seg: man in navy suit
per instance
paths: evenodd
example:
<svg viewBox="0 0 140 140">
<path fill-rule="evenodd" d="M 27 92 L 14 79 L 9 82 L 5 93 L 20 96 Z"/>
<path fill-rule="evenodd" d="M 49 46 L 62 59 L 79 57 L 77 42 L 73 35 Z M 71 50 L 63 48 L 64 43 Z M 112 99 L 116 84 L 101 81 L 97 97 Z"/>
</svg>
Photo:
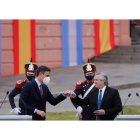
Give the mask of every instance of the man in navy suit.
<svg viewBox="0 0 140 140">
<path fill-rule="evenodd" d="M 94 78 L 94 82 L 96 86 L 96 87 L 92 93 L 88 94 L 88 96 L 83 99 L 81 99 L 75 94 L 76 97 L 72 99 L 73 101 L 74 102 L 80 105 L 89 105 L 91 111 L 93 112 L 91 116 L 90 114 L 90 119 L 88 120 L 114 120 L 115 118 L 122 109 L 122 103 L 119 94 L 118 90 L 110 87 L 108 85 L 108 78 L 106 74 L 102 73 L 97 73 Z M 72 94 L 72 91 L 71 92 Z"/>
<path fill-rule="evenodd" d="M 49 68 L 45 66 L 40 66 L 37 70 L 37 75 L 35 79 L 27 83 L 23 88 L 20 95 L 19 106 L 21 109 L 22 114 L 32 115 L 32 119 L 35 120 L 45 120 L 46 112 L 46 102 L 48 101 L 50 104 L 55 105 L 62 101 L 66 98 L 66 93 L 61 94 L 56 97 L 53 96 L 48 88 L 47 84 L 49 83 L 50 79 L 50 72 L 51 72 L 50 68 Z"/>
</svg>

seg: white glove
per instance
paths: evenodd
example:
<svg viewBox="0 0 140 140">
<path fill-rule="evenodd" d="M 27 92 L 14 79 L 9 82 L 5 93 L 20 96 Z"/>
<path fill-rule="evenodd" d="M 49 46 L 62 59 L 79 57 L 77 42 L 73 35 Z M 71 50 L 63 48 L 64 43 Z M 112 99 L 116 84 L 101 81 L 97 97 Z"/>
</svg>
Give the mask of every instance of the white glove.
<svg viewBox="0 0 140 140">
<path fill-rule="evenodd" d="M 82 115 L 83 109 L 81 106 L 78 106 L 76 110 L 77 110 L 76 117 L 80 116 L 79 117 L 79 119 L 82 119 Z"/>
<path fill-rule="evenodd" d="M 18 115 L 18 114 L 22 112 L 20 111 L 21 109 L 16 107 L 10 111 L 12 112 L 10 113 Z"/>
</svg>

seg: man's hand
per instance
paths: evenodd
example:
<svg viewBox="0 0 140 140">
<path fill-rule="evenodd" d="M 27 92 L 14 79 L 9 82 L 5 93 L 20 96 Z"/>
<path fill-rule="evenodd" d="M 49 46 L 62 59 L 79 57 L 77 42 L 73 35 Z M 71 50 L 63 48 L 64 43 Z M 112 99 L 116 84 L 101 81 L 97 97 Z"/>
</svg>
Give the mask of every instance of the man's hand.
<svg viewBox="0 0 140 140">
<path fill-rule="evenodd" d="M 95 110 L 94 113 L 96 115 L 105 115 L 105 110 L 103 109 L 99 109 L 101 110 Z"/>
<path fill-rule="evenodd" d="M 44 111 L 40 110 L 37 109 L 35 113 L 39 115 L 43 118 L 47 115 L 46 114 Z"/>
<path fill-rule="evenodd" d="M 66 97 L 67 96 L 72 98 L 75 98 L 76 96 L 76 95 L 73 91 L 69 90 L 68 90 L 64 93 Z"/>
<path fill-rule="evenodd" d="M 21 111 L 21 109 L 16 107 L 15 108 L 11 110 L 12 115 L 13 114 L 16 114 L 17 115 L 21 113 L 20 109 Z"/>
</svg>

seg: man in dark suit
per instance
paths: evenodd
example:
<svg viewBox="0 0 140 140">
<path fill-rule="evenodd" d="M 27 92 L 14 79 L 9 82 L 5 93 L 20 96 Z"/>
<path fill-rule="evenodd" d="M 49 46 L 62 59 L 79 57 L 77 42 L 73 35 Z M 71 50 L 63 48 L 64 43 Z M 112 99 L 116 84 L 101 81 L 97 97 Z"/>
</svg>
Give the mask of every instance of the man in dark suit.
<svg viewBox="0 0 140 140">
<path fill-rule="evenodd" d="M 26 84 L 23 88 L 20 95 L 19 106 L 21 109 L 22 114 L 32 115 L 32 119 L 35 120 L 45 120 L 46 112 L 46 102 L 48 101 L 50 104 L 55 105 L 62 101 L 66 98 L 66 93 L 61 94 L 56 97 L 57 98 L 53 97 L 53 96 L 47 86 L 50 80 L 50 72 L 51 72 L 50 68 L 49 68 L 45 66 L 40 66 L 37 70 L 37 77 L 33 80 L 27 83 Z"/>
<path fill-rule="evenodd" d="M 108 76 L 103 73 L 97 73 L 94 78 L 94 82 L 96 86 L 96 87 L 92 93 L 88 94 L 87 98 L 81 99 L 75 94 L 76 97 L 72 99 L 73 101 L 74 102 L 80 105 L 89 105 L 91 111 L 93 112 L 91 116 L 90 114 L 90 120 L 114 120 L 115 118 L 122 109 L 122 103 L 119 94 L 118 90 L 115 89 L 108 86 Z M 72 94 L 72 91 L 71 92 Z"/>
</svg>

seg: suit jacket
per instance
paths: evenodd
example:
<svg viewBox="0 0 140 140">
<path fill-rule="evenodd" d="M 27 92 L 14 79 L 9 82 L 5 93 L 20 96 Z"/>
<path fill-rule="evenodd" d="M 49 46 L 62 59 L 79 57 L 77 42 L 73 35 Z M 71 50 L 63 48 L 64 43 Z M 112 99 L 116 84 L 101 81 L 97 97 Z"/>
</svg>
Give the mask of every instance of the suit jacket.
<svg viewBox="0 0 140 140">
<path fill-rule="evenodd" d="M 100 115 L 100 120 L 114 120 L 114 119 L 122 109 L 122 104 L 119 94 L 118 90 L 111 88 L 107 86 L 105 90 L 104 95 L 102 99 L 101 105 L 101 109 L 104 109 L 105 111 L 105 115 Z M 81 98 L 77 97 L 71 100 L 74 100 L 72 101 L 80 105 L 89 105 L 90 109 L 92 113 L 89 120 L 96 120 L 96 117 L 93 112 L 96 110 L 97 110 L 98 99 L 98 95 L 99 89 L 96 88 L 96 89 L 85 98 L 83 99 L 79 99 Z"/>
<path fill-rule="evenodd" d="M 42 86 L 43 90 L 43 95 L 41 96 L 38 85 L 37 84 L 35 80 L 31 80 L 33 81 L 28 82 L 23 88 L 21 92 L 19 102 L 19 106 L 21 109 L 22 114 L 32 115 L 34 121 L 35 120 L 45 120 L 45 118 L 43 118 L 35 113 L 34 112 L 35 109 L 38 109 L 43 111 L 46 112 L 46 102 L 48 101 L 50 104 L 55 105 L 57 104 L 66 98 L 67 97 L 64 97 L 61 93 L 59 96 L 55 97 L 52 95 L 47 86 L 43 84 Z"/>
</svg>

